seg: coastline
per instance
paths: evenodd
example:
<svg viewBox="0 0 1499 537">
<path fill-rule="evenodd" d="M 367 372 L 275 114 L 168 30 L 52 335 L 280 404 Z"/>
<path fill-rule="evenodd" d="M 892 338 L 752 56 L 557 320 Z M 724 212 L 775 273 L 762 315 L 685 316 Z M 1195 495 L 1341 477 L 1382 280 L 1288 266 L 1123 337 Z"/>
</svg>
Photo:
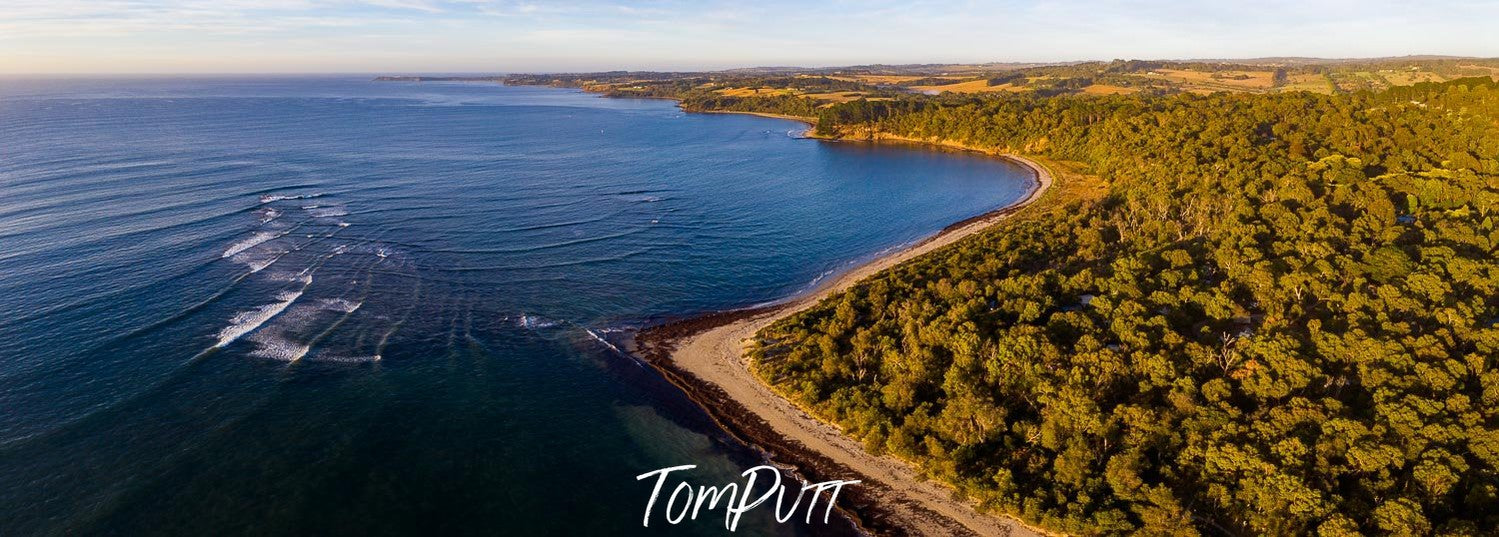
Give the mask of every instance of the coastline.
<svg viewBox="0 0 1499 537">
<path fill-rule="evenodd" d="M 764 112 L 741 111 L 725 110 L 690 110 L 682 109 L 690 113 L 713 114 L 731 114 L 748 115 L 796 121 L 806 124 L 807 126 L 815 128 L 817 119 L 809 117 L 779 114 Z"/>
<path fill-rule="evenodd" d="M 781 396 L 751 372 L 744 347 L 764 327 L 807 308 L 879 272 L 982 231 L 1038 200 L 1051 186 L 1054 178 L 1045 167 L 1027 158 L 948 143 L 878 135 L 868 141 L 922 144 L 983 153 L 1014 162 L 1030 170 L 1035 183 L 1028 194 L 1019 201 L 950 225 L 931 237 L 864 263 L 812 289 L 765 306 L 713 313 L 645 328 L 629 344 L 630 351 L 684 391 L 724 429 L 743 443 L 759 448 L 777 465 L 795 467 L 806 480 L 862 479 L 861 486 L 849 489 L 839 509 L 862 529 L 884 535 L 1041 535 L 1046 533 L 1007 516 L 979 513 L 970 502 L 954 499 L 951 487 L 925 479 L 911 464 L 893 457 L 868 455 L 859 442 L 845 435 L 835 426 L 817 419 Z M 808 118 L 751 112 L 717 111 L 796 120 L 809 125 L 808 135 L 815 123 Z"/>
<path fill-rule="evenodd" d="M 779 114 L 764 112 L 721 110 L 690 110 L 681 107 L 679 102 L 678 108 L 688 113 L 707 114 L 721 114 L 746 115 L 801 122 L 807 127 L 800 135 L 804 138 L 812 138 L 833 141 L 833 138 L 821 136 L 814 134 L 817 126 L 817 119 L 809 117 Z"/>
</svg>

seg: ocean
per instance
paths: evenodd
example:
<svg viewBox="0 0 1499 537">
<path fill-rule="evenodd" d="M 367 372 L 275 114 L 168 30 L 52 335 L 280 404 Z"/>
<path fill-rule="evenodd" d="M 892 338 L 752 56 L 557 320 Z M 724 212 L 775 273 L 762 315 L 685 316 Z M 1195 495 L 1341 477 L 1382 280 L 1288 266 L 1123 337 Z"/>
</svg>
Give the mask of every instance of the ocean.
<svg viewBox="0 0 1499 537">
<path fill-rule="evenodd" d="M 1004 161 L 955 152 L 803 139 L 799 122 L 750 116 L 685 114 L 668 101 L 604 98 L 575 90 L 480 83 L 374 82 L 367 76 L 0 78 L 0 465 L 0 533 L 11 535 L 468 534 L 495 535 L 724 535 L 721 513 L 674 525 L 640 526 L 651 484 L 635 476 L 660 468 L 694 463 L 694 481 L 723 484 L 760 462 L 755 451 L 732 440 L 675 388 L 611 344 L 617 335 L 654 322 L 783 299 L 870 258 L 1022 197 L 1030 186 L 1028 171 Z M 747 513 L 735 535 L 837 534 L 842 525 L 776 523 L 766 509 Z"/>
</svg>

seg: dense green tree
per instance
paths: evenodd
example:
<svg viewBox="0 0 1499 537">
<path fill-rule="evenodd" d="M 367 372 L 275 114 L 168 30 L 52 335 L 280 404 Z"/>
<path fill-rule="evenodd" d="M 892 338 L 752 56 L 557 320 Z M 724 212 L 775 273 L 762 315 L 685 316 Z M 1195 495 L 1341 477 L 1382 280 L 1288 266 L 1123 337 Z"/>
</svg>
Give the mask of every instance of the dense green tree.
<svg viewBox="0 0 1499 537">
<path fill-rule="evenodd" d="M 1051 527 L 1083 533 L 1334 535 L 1488 535 L 1499 530 L 1499 235 L 1499 89 L 1489 79 L 1468 79 L 1371 93 L 1074 97 L 918 97 L 841 104 L 819 110 L 821 133 L 848 138 L 898 136 L 1081 162 L 1109 185 L 1098 198 L 1045 203 L 1004 225 L 884 273 L 762 331 L 753 355 L 756 372 L 777 390 L 863 440 L 869 449 L 909 459 L 983 504 Z"/>
</svg>

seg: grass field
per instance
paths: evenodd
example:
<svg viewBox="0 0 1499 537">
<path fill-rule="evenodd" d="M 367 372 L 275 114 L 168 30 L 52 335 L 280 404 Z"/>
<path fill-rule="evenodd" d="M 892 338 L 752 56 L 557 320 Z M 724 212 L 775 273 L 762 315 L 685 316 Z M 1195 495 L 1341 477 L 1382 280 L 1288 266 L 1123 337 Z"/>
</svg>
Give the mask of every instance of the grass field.
<svg viewBox="0 0 1499 537">
<path fill-rule="evenodd" d="M 861 98 L 865 98 L 871 101 L 886 100 L 890 99 L 886 97 L 869 97 L 867 93 L 856 91 L 842 91 L 840 92 L 831 92 L 809 93 L 802 94 L 802 96 L 830 103 L 837 103 L 853 101 Z"/>
<path fill-rule="evenodd" d="M 1104 84 L 1094 84 L 1084 88 L 1083 93 L 1095 95 L 1111 95 L 1138 93 L 1139 89 L 1120 86 Z"/>
<path fill-rule="evenodd" d="M 987 79 L 979 79 L 953 84 L 929 86 L 909 86 L 910 89 L 929 93 L 951 92 L 956 93 L 975 93 L 995 91 L 1003 91 L 1010 85 L 990 86 Z"/>
<path fill-rule="evenodd" d="M 1316 73 L 1307 73 L 1289 75 L 1286 83 L 1277 90 L 1282 92 L 1301 91 L 1306 91 L 1316 93 L 1328 94 L 1333 93 L 1333 88 L 1332 84 L 1325 75 Z"/>
<path fill-rule="evenodd" d="M 1182 89 L 1195 93 L 1210 93 L 1219 91 L 1240 92 L 1266 92 L 1274 86 L 1274 71 L 1220 71 L 1214 72 L 1183 69 L 1159 69 L 1142 75 L 1148 78 L 1163 80 L 1179 85 Z"/>
</svg>

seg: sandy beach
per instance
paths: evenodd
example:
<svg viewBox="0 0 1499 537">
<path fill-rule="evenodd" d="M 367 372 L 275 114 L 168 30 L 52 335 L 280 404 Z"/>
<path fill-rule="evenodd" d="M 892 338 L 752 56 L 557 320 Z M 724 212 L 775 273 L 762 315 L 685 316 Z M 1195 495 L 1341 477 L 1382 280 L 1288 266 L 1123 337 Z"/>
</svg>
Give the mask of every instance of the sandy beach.
<svg viewBox="0 0 1499 537">
<path fill-rule="evenodd" d="M 819 421 L 773 391 L 750 371 L 745 351 L 747 343 L 761 329 L 789 315 L 800 312 L 874 274 L 977 233 L 1039 199 L 1052 185 L 1052 176 L 1038 163 L 1015 155 L 997 155 L 1031 168 L 1037 183 L 1026 197 L 1015 203 L 953 225 L 925 241 L 868 262 L 803 295 L 764 308 L 725 312 L 646 329 L 636 338 L 636 352 L 684 390 L 733 435 L 766 451 L 773 462 L 793 467 L 809 479 L 863 479 L 842 507 L 859 525 L 875 533 L 894 535 L 1040 535 L 1045 534 L 1012 518 L 979 513 L 969 502 L 954 499 L 951 488 L 921 478 L 911 465 L 893 457 L 872 455 L 833 425 Z"/>
</svg>

